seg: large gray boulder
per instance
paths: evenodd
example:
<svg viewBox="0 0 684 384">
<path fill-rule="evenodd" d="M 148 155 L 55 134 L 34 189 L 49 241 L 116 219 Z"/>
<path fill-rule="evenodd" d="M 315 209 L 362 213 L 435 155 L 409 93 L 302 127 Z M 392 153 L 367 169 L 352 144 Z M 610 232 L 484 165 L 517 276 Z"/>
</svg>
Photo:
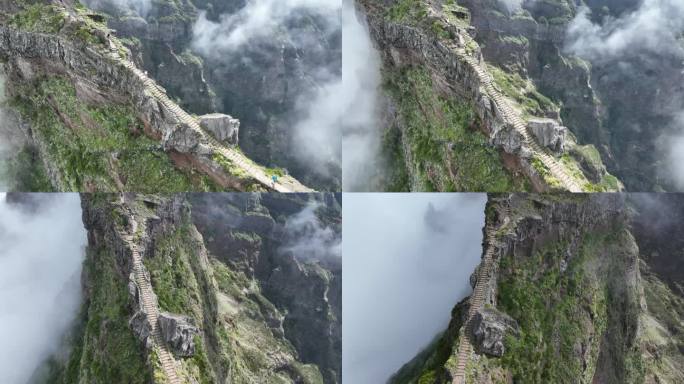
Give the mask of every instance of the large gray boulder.
<svg viewBox="0 0 684 384">
<path fill-rule="evenodd" d="M 555 153 L 560 154 L 564 152 L 568 131 L 566 127 L 559 125 L 557 121 L 550 119 L 535 118 L 528 121 L 528 128 L 535 137 L 537 141 L 541 146 L 546 147 Z"/>
<path fill-rule="evenodd" d="M 138 339 L 148 348 L 152 348 L 152 327 L 147 314 L 143 310 L 138 310 L 129 321 L 129 325 Z"/>
<path fill-rule="evenodd" d="M 163 312 L 158 315 L 158 326 L 163 340 L 177 356 L 188 357 L 194 355 L 195 349 L 194 336 L 199 333 L 199 329 L 195 325 L 193 319 L 187 316 L 172 314 Z"/>
<path fill-rule="evenodd" d="M 169 150 L 174 150 L 180 153 L 197 153 L 202 151 L 199 148 L 201 144 L 201 135 L 199 132 L 188 125 L 183 123 L 178 125 L 172 129 L 168 130 L 164 135 L 162 139 L 164 149 Z"/>
<path fill-rule="evenodd" d="M 503 356 L 505 349 L 504 341 L 507 334 L 511 334 L 517 336 L 519 333 L 519 328 L 517 322 L 509 316 L 492 308 L 486 308 L 477 312 L 473 317 L 471 321 L 471 333 L 475 348 L 478 353 L 482 353 L 493 356 L 499 357 Z"/>
<path fill-rule="evenodd" d="M 237 145 L 239 140 L 238 137 L 240 124 L 239 120 L 224 114 L 215 113 L 204 115 L 199 117 L 200 126 L 211 133 L 217 140 L 226 144 Z"/>
</svg>

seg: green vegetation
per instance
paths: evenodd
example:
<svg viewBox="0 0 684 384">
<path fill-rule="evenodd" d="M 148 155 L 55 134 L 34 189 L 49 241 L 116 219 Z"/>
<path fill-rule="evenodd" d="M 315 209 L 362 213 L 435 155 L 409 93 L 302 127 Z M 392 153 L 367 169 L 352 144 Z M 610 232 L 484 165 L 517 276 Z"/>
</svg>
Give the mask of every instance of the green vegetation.
<svg viewBox="0 0 684 384">
<path fill-rule="evenodd" d="M 562 188 L 562 184 L 560 180 L 553 176 L 550 170 L 543 162 L 538 156 L 533 156 L 530 162 L 532 166 L 542 178 L 549 187 L 553 189 L 558 189 Z"/>
<path fill-rule="evenodd" d="M 414 179 L 412 189 L 450 191 L 466 190 L 471 191 L 507 191 L 525 189 L 520 184 L 515 182 L 504 168 L 497 150 L 490 146 L 485 135 L 475 129 L 478 123 L 471 106 L 438 95 L 434 89 L 429 72 L 424 69 L 405 69 L 400 71 L 385 74 L 386 88 L 397 104 L 402 121 L 405 126 L 401 140 L 407 151 L 407 164 Z M 394 148 L 393 153 L 399 156 L 399 150 Z"/>
<path fill-rule="evenodd" d="M 605 337 L 609 339 L 612 348 L 620 349 L 630 343 L 629 338 L 623 329 L 634 326 L 633 309 L 638 303 L 635 296 L 625 286 L 624 276 L 614 271 L 626 271 L 630 245 L 633 241 L 625 229 L 619 226 L 592 233 L 585 233 L 578 253 L 572 256 L 568 252 L 569 244 L 562 241 L 554 241 L 538 251 L 530 257 L 521 259 L 510 257 L 502 258 L 499 285 L 498 308 L 506 312 L 518 321 L 521 331 L 520 338 L 508 337 L 506 341 L 507 351 L 499 363 L 512 371 L 514 381 L 522 380 L 533 383 L 566 382 L 568 377 L 578 378 L 579 382 L 591 382 L 594 372 L 601 340 Z M 626 374 L 621 382 L 640 382 L 627 371 L 640 366 L 639 358 L 624 350 L 616 351 L 612 355 L 617 366 L 621 366 Z M 582 367 L 582 359 L 576 354 L 576 347 L 581 341 L 590 355 L 586 357 L 588 367 Z M 567 266 L 562 267 L 562 260 L 567 260 Z"/>
<path fill-rule="evenodd" d="M 16 191 L 49 192 L 54 191 L 42 162 L 37 153 L 32 147 L 25 146 L 13 157 L 9 159 L 0 173 L 0 179 L 9 181 L 9 190 Z"/>
<path fill-rule="evenodd" d="M 554 248 L 547 249 L 520 263 L 513 264 L 510 257 L 502 260 L 502 269 L 512 269 L 511 274 L 502 279 L 499 285 L 499 307 L 517 320 L 521 327 L 521 334 L 519 339 L 509 336 L 506 341 L 508 350 L 502 359 L 502 364 L 511 370 L 516 381 L 524 378 L 530 382 L 563 382 L 566 377 L 582 377 L 582 371 L 580 361 L 574 354 L 573 348 L 578 336 L 589 332 L 601 335 L 605 326 L 605 299 L 599 286 L 584 277 L 582 270 L 583 259 L 572 259 L 566 273 L 560 273 L 559 262 L 565 251 L 563 244 L 554 244 Z M 591 315 L 594 319 L 595 330 L 585 329 L 583 320 L 588 315 L 581 310 L 584 301 L 593 305 Z M 543 272 L 539 273 L 539 266 L 544 266 Z"/>
<path fill-rule="evenodd" d="M 154 256 L 145 258 L 144 263 L 150 274 L 153 287 L 158 299 L 161 310 L 181 314 L 192 315 L 196 318 L 201 318 L 199 288 L 190 264 L 190 259 L 196 257 L 195 253 L 194 242 L 189 235 L 189 228 L 186 224 L 173 232 L 166 235 L 157 241 Z"/>
<path fill-rule="evenodd" d="M 386 129 L 383 133 L 381 151 L 387 162 L 387 170 L 381 183 L 384 186 L 380 189 L 390 192 L 409 192 L 411 189 L 406 160 L 404 156 L 401 132 L 398 127 L 393 126 Z"/>
<path fill-rule="evenodd" d="M 27 5 L 24 10 L 13 15 L 10 20 L 9 25 L 15 28 L 31 32 L 46 33 L 57 33 L 63 27 L 68 14 L 66 10 L 56 6 L 43 4 L 39 4 Z"/>
<path fill-rule="evenodd" d="M 446 331 L 439 335 L 422 351 L 413 359 L 402 367 L 389 381 L 392 384 L 424 383 L 429 384 L 437 382 L 441 383 L 445 376 L 445 367 L 454 368 L 456 352 L 459 341 L 459 330 L 462 325 L 462 319 L 464 307 L 460 305 L 456 305 L 453 309 L 451 315 L 452 319 Z"/>
<path fill-rule="evenodd" d="M 87 17 L 88 14 L 92 15 L 92 12 L 80 7 L 74 8 L 82 17 L 71 23 L 68 28 L 64 28 L 69 14 L 67 10 L 62 6 L 47 4 L 37 3 L 35 4 L 22 4 L 22 11 L 18 12 L 11 16 L 9 24 L 15 28 L 30 32 L 56 34 L 64 29 L 70 36 L 88 44 L 103 44 L 104 42 L 100 36 L 104 36 L 105 33 L 97 33 L 96 30 L 102 31 L 106 30 L 106 26 L 100 22 L 96 21 L 91 17 Z"/>
<path fill-rule="evenodd" d="M 407 21 L 414 23 L 421 21 L 427 17 L 427 8 L 424 2 L 412 0 L 400 0 L 387 10 L 387 17 L 391 20 L 396 22 L 403 21 Z"/>
<path fill-rule="evenodd" d="M 143 125 L 135 116 L 131 106 L 119 105 L 89 106 L 84 104 L 77 98 L 75 88 L 67 79 L 58 77 L 40 78 L 35 84 L 26 85 L 13 103 L 25 118 L 31 121 L 37 136 L 44 142 L 48 161 L 54 164 L 61 177 L 59 190 L 86 191 L 94 190 L 107 191 L 124 189 L 142 192 L 171 192 L 193 190 L 216 190 L 217 188 L 206 176 L 193 173 L 185 174 L 176 169 L 165 153 L 158 148 L 158 143 L 142 135 Z"/>
<path fill-rule="evenodd" d="M 572 148 L 571 155 L 574 158 L 572 162 L 576 164 L 574 160 L 575 158 L 583 167 L 587 167 L 598 170 L 603 170 L 604 166 L 600 154 L 594 145 L 589 145 L 579 146 L 579 145 Z M 584 187 L 585 190 L 589 192 L 603 192 L 618 191 L 620 188 L 620 183 L 618 179 L 612 175 L 606 173 L 598 184 L 587 182 Z"/>
<path fill-rule="evenodd" d="M 74 383 L 83 382 L 103 384 L 115 382 L 120 383 L 143 384 L 151 382 L 151 370 L 145 365 L 146 357 L 144 348 L 133 334 L 129 326 L 127 278 L 119 274 L 115 256 L 108 250 L 102 248 L 95 250 L 90 250 L 84 266 L 84 274 L 97 283 L 90 286 L 89 299 L 82 309 L 84 320 L 78 341 L 74 345 L 69 361 L 64 372 L 53 381 L 57 383 Z"/>
<path fill-rule="evenodd" d="M 240 167 L 233 163 L 233 161 L 221 153 L 215 151 L 212 156 L 212 160 L 219 164 L 226 172 L 232 175 L 239 177 L 246 177 L 247 173 Z"/>
<path fill-rule="evenodd" d="M 531 81 L 522 78 L 518 73 L 505 71 L 498 67 L 492 65 L 488 65 L 489 72 L 492 76 L 495 83 L 503 94 L 517 102 L 523 110 L 524 113 L 529 116 L 545 116 L 547 111 L 555 111 L 559 110 L 558 106 L 554 104 L 551 100 L 539 92 Z"/>
<path fill-rule="evenodd" d="M 680 320 L 684 319 L 684 298 L 675 294 L 671 288 L 660 280 L 657 276 L 649 271 L 641 275 L 649 314 L 648 318 L 642 318 L 643 330 L 643 339 L 648 350 L 657 348 L 658 354 L 647 354 L 644 363 L 645 370 L 649 375 L 656 375 L 663 382 L 681 382 L 684 377 L 684 371 L 680 370 L 684 363 L 684 358 L 681 351 L 684 346 L 684 323 Z"/>
</svg>

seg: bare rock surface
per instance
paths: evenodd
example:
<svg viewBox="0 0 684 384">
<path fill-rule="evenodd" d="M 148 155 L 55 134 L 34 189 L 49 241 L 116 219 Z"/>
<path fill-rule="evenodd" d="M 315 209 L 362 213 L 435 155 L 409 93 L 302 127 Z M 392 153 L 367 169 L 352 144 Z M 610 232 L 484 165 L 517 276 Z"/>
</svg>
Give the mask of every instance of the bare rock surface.
<svg viewBox="0 0 684 384">
<path fill-rule="evenodd" d="M 161 312 L 158 318 L 158 326 L 163 339 L 176 355 L 186 357 L 194 355 L 195 349 L 194 336 L 199 333 L 199 329 L 195 326 L 193 318 L 186 316 Z"/>
<path fill-rule="evenodd" d="M 216 113 L 204 115 L 199 117 L 200 126 L 210 132 L 218 140 L 226 144 L 237 145 L 239 140 L 238 138 L 240 123 L 240 121 L 228 115 Z"/>
</svg>

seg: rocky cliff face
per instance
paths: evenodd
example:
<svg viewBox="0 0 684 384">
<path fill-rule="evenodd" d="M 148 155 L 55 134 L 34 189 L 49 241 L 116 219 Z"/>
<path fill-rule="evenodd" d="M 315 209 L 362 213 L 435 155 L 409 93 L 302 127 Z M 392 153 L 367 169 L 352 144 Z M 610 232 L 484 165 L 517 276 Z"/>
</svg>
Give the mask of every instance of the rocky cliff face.
<svg viewBox="0 0 684 384">
<path fill-rule="evenodd" d="M 316 167 L 303 163 L 297 152 L 300 138 L 295 135 L 294 125 L 301 119 L 299 98 L 312 93 L 326 81 L 317 73 L 329 71 L 329 75 L 341 75 L 341 30 L 328 25 L 326 20 L 315 13 L 305 11 L 288 18 L 272 36 L 251 38 L 249 44 L 230 51 L 222 50 L 221 41 L 213 41 L 211 47 L 199 46 L 193 40 L 193 31 L 200 17 L 205 29 L 211 22 L 218 26 L 224 19 L 245 17 L 236 14 L 247 5 L 243 0 L 214 3 L 201 0 L 157 1 L 151 3 L 149 9 L 137 9 L 113 0 L 91 0 L 86 2 L 89 6 L 110 16 L 108 24 L 133 52 L 137 62 L 143 67 L 191 112 L 198 114 L 220 112 L 240 117 L 244 128 L 240 132 L 241 146 L 248 155 L 263 164 L 287 169 L 291 174 L 309 184 L 325 190 L 341 190 L 340 160 L 333 159 Z M 326 170 L 316 172 L 313 168 Z"/>
<path fill-rule="evenodd" d="M 333 196 L 269 197 L 247 194 L 219 194 L 159 196 L 97 194 L 82 196 L 83 217 L 88 233 L 88 252 L 82 280 L 85 297 L 80 323 L 69 341 L 70 353 L 67 361 L 53 359 L 49 364 L 53 375 L 52 382 L 69 383 L 126 383 L 173 382 L 175 376 L 183 383 L 248 383 L 273 381 L 292 383 L 341 383 L 341 260 L 300 259 L 282 252 L 285 219 L 314 200 L 320 204 L 317 213 L 323 222 L 337 229 L 334 217 L 339 218 L 340 204 Z"/>
<path fill-rule="evenodd" d="M 578 2 L 561 0 L 547 1 L 523 1 L 519 10 L 512 12 L 499 0 L 478 1 L 462 0 L 458 2 L 470 11 L 476 39 L 481 46 L 486 60 L 506 71 L 532 80 L 546 97 L 564 106 L 560 111 L 564 122 L 577 137 L 579 142 L 594 145 L 610 172 L 618 176 L 631 191 L 677 190 L 669 174 L 672 170 L 662 165 L 668 150 L 661 144 L 662 136 L 673 135 L 672 118 L 682 110 L 680 93 L 681 49 L 675 46 L 650 50 L 633 43 L 624 54 L 614 55 L 607 53 L 584 60 L 569 52 L 567 47 L 573 43 L 567 29 L 585 4 L 591 12 L 590 19 L 598 25 L 608 24 L 616 18 L 637 10 L 642 1 L 607 1 L 601 0 Z M 600 161 L 590 161 L 597 155 L 581 154 L 589 149 L 579 147 L 577 155 L 584 170 L 591 173 L 606 172 Z M 681 31 L 672 30 L 672 35 L 679 35 Z M 635 22 L 635 18 L 626 20 L 627 24 Z"/>
<path fill-rule="evenodd" d="M 194 125 L 199 124 L 164 96 L 161 89 L 130 63 L 129 51 L 101 22 L 103 18 L 81 7 L 57 4 L 4 5 L 0 30 L 0 55 L 5 63 L 3 69 L 12 106 L 20 112 L 27 124 L 21 124 L 32 148 L 36 148 L 40 158 L 34 165 L 44 171 L 50 184 L 57 190 L 95 191 L 130 190 L 143 191 L 231 190 L 256 190 L 270 188 L 266 181 L 258 182 L 248 167 L 264 174 L 283 173 L 258 166 L 238 152 L 233 153 L 242 160 L 231 159 L 216 149 Z"/>
<path fill-rule="evenodd" d="M 682 380 L 681 321 L 674 321 L 684 309 L 681 292 L 675 289 L 682 281 L 667 286 L 662 274 L 654 273 L 636 238 L 643 237 L 631 206 L 639 196 L 612 195 L 542 196 L 521 194 L 506 196 L 491 195 L 486 211 L 487 234 L 483 247 L 490 252 L 491 262 L 486 258 L 470 280 L 481 300 L 466 299 L 455 307 L 449 329 L 434 343 L 396 374 L 392 381 L 398 383 L 421 382 L 450 383 L 455 377 L 463 377 L 467 383 L 542 382 L 607 383 L 642 383 L 677 382 Z M 676 252 L 662 252 L 663 259 L 677 260 L 682 257 Z M 463 348 L 460 338 L 465 338 L 472 349 Z M 471 303 L 478 303 L 475 308 L 470 308 Z"/>
<path fill-rule="evenodd" d="M 356 1 L 359 10 L 368 23 L 371 36 L 383 56 L 385 87 L 396 116 L 385 120 L 393 122 L 386 130 L 387 141 L 384 152 L 406 171 L 388 188 L 432 190 L 484 190 L 488 191 L 568 189 L 565 179 L 572 179 L 583 190 L 613 190 L 621 188 L 621 184 L 605 170 L 600 156 L 593 146 L 580 145 L 582 139 L 566 132 L 558 102 L 550 99 L 540 92 L 542 88 L 518 73 L 519 66 L 502 67 L 500 62 L 523 61 L 523 68 L 528 59 L 526 35 L 537 39 L 562 40 L 564 29 L 551 25 L 540 25 L 531 20 L 496 20 L 490 23 L 483 23 L 478 13 L 453 2 L 433 1 L 383 1 Z M 516 36 L 498 44 L 480 38 L 481 34 L 500 29 L 509 31 Z M 489 15 L 495 1 L 477 2 L 477 6 Z M 553 129 L 537 130 L 539 118 L 551 120 Z M 554 155 L 556 165 L 552 165 L 538 153 L 548 150 Z M 587 78 L 572 73 L 569 78 L 589 88 Z M 539 149 L 521 133 L 525 129 L 539 145 Z M 491 78 L 492 88 L 485 83 L 484 78 Z M 564 176 L 555 172 L 562 167 Z"/>
</svg>

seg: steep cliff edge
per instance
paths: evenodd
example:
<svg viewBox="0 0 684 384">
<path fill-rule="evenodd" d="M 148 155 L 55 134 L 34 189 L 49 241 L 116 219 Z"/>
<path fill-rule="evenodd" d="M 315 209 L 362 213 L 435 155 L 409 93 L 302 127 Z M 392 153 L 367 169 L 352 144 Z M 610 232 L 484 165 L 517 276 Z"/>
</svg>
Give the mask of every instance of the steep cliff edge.
<svg viewBox="0 0 684 384">
<path fill-rule="evenodd" d="M 341 28 L 305 5 L 283 20 L 281 11 L 291 5 L 270 6 L 277 29 L 266 36 L 267 28 L 260 28 L 260 33 L 246 32 L 253 35 L 247 44 L 232 45 L 235 38 L 228 26 L 238 29 L 244 19 L 250 19 L 249 14 L 255 5 L 245 1 L 165 0 L 150 2 L 144 7 L 136 7 L 133 3 L 114 0 L 84 0 L 86 5 L 107 15 L 107 24 L 132 52 L 133 60 L 163 86 L 182 107 L 195 114 L 221 112 L 240 117 L 243 129 L 239 131 L 241 147 L 249 157 L 264 165 L 283 168 L 307 185 L 323 190 L 341 190 L 339 159 L 322 159 L 313 166 L 308 160 L 303 162 L 296 148 L 301 148 L 301 136 L 295 129 L 302 117 L 301 101 L 304 96 L 308 102 L 314 99 L 316 89 L 326 86 L 328 80 L 318 72 L 326 72 L 339 77 L 341 69 Z"/>
<path fill-rule="evenodd" d="M 392 383 L 506 383 L 515 382 L 538 383 L 652 383 L 681 381 L 684 361 L 681 314 L 684 310 L 684 297 L 681 292 L 681 279 L 674 284 L 653 270 L 651 263 L 640 253 L 637 207 L 633 202 L 639 196 L 619 195 L 594 195 L 556 196 L 515 194 L 509 196 L 491 195 L 487 206 L 483 261 L 471 278 L 474 293 L 455 307 L 448 330 L 392 378 Z M 661 252 L 658 256 L 675 262 L 681 258 L 681 254 Z"/>
<path fill-rule="evenodd" d="M 82 196 L 83 218 L 88 234 L 88 248 L 82 281 L 85 299 L 78 326 L 71 334 L 66 353 L 49 360 L 50 382 L 63 383 L 245 383 L 266 382 L 299 383 L 341 383 L 341 347 L 341 261 L 304 259 L 301 252 L 284 250 L 292 236 L 284 222 L 309 204 L 317 204 L 316 213 L 326 225 L 336 226 L 334 217 L 339 217 L 340 205 L 333 197 L 313 196 L 263 198 L 281 204 L 268 209 L 258 194 L 223 194 L 159 196 L 94 194 Z M 279 209 L 279 205 L 294 207 L 294 213 Z M 259 259 L 250 259 L 255 251 Z"/>
<path fill-rule="evenodd" d="M 600 156 L 592 146 L 580 146 L 573 134 L 561 122 L 558 105 L 539 92 L 534 83 L 492 65 L 472 36 L 477 33 L 477 26 L 470 25 L 470 11 L 452 1 L 386 1 L 356 0 L 357 10 L 367 22 L 371 36 L 383 58 L 384 89 L 389 103 L 388 127 L 384 127 L 385 153 L 400 170 L 389 184 L 388 189 L 431 190 L 469 190 L 492 191 L 528 190 L 543 191 L 556 190 L 585 191 L 618 190 L 622 188 L 621 182 L 605 172 Z"/>
<path fill-rule="evenodd" d="M 242 154 L 238 148 L 220 142 L 200 124 L 197 118 L 189 115 L 168 98 L 166 92 L 130 61 L 129 51 L 102 23 L 102 16 L 91 12 L 79 5 L 65 5 L 60 2 L 17 3 L 1 4 L 0 54 L 11 103 L 29 124 L 23 124 L 31 145 L 41 157 L 34 165 L 45 169 L 51 185 L 58 190 L 93 191 L 129 190 L 142 191 L 167 191 L 220 189 L 235 190 L 277 190 L 283 192 L 310 190 L 280 171 L 261 167 Z M 279 181 L 273 184 L 271 175 L 280 175 Z"/>
<path fill-rule="evenodd" d="M 672 41 L 667 35 L 681 36 L 681 26 L 655 21 L 644 36 L 655 35 L 663 25 L 658 47 L 649 42 L 645 47 L 636 39 L 626 39 L 624 51 L 610 52 L 611 41 L 621 29 L 643 30 L 636 20 L 649 21 L 648 14 L 663 12 L 665 20 L 672 18 L 666 4 L 634 0 L 615 1 L 607 0 L 570 1 L 562 0 L 517 2 L 518 7 L 506 6 L 507 2 L 498 0 L 459 0 L 460 4 L 469 11 L 475 31 L 474 37 L 481 46 L 485 59 L 510 77 L 533 81 L 541 93 L 560 106 L 560 116 L 579 141 L 592 146 L 578 146 L 574 151 L 583 169 L 596 177 L 597 172 L 604 173 L 606 168 L 620 179 L 630 191 L 678 190 L 666 161 L 668 149 L 662 143 L 663 137 L 677 136 L 681 124 L 671 119 L 682 111 L 681 90 L 681 42 Z M 614 29 L 619 18 L 621 27 Z M 599 41 L 608 42 L 601 48 Z M 596 48 L 596 54 L 586 54 Z"/>
</svg>

